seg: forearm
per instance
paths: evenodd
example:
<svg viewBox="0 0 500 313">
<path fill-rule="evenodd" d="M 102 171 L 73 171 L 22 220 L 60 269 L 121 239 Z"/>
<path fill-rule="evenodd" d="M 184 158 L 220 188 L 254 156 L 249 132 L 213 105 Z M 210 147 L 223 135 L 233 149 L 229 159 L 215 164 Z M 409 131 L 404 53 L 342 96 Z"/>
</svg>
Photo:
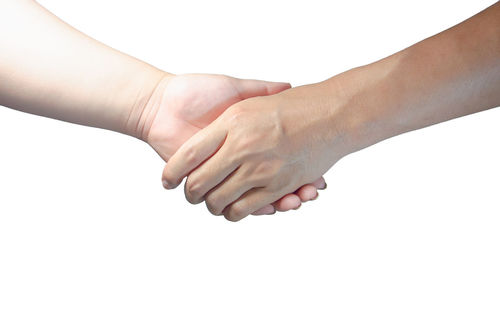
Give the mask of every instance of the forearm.
<svg viewBox="0 0 500 313">
<path fill-rule="evenodd" d="M 139 122 L 143 107 L 162 78 L 167 74 L 147 64 L 104 45 L 81 33 L 56 17 L 33 1 L 26 0 L 0 1 L 0 104 L 14 109 L 80 124 L 108 129 L 140 137 Z"/>
<path fill-rule="evenodd" d="M 193 136 L 169 159 L 163 174 L 164 186 L 174 188 L 188 175 L 185 190 L 187 199 L 193 203 L 205 200 L 211 212 L 223 215 L 231 221 L 239 220 L 282 195 L 293 191 L 303 184 L 323 174 L 345 155 L 401 133 L 500 105 L 500 29 L 499 6 L 497 5 L 462 24 L 381 61 L 340 74 L 324 82 L 290 89 L 269 97 L 259 97 L 243 101 L 227 110 L 215 121 Z"/>
<path fill-rule="evenodd" d="M 498 3 L 483 12 L 452 28 L 387 58 L 375 63 L 349 71 L 333 79 L 346 96 L 346 106 L 337 117 L 346 119 L 343 124 L 353 152 L 382 140 L 402 133 L 494 107 L 500 105 L 500 4 Z"/>
</svg>

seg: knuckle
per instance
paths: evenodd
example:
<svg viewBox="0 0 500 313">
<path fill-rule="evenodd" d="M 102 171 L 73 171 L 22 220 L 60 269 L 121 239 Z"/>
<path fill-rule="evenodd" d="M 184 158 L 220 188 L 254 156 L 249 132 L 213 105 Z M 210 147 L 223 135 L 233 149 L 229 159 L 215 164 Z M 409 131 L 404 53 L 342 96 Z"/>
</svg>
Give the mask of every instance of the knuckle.
<svg viewBox="0 0 500 313">
<path fill-rule="evenodd" d="M 230 127 L 233 128 L 237 128 L 242 126 L 246 117 L 246 110 L 241 106 L 234 106 L 227 109 L 229 110 L 228 115 L 228 122 Z"/>
<path fill-rule="evenodd" d="M 195 147 L 193 146 L 191 146 L 187 148 L 185 154 L 184 162 L 190 166 L 196 166 L 198 162 L 198 153 Z"/>
<path fill-rule="evenodd" d="M 253 167 L 252 172 L 252 179 L 254 183 L 260 186 L 267 185 L 273 182 L 276 178 L 280 176 L 279 174 L 281 166 L 280 161 L 276 160 L 265 160 L 260 162 Z"/>
<path fill-rule="evenodd" d="M 274 165 L 271 161 L 267 160 L 264 160 L 256 165 L 254 168 L 254 172 L 256 175 L 265 176 L 270 174 L 274 169 Z"/>
<path fill-rule="evenodd" d="M 244 106 L 245 105 L 237 104 L 228 108 L 229 113 L 231 117 L 241 117 L 246 111 L 246 110 Z M 244 100 L 239 103 L 241 103 L 245 102 L 245 100 Z"/>
<path fill-rule="evenodd" d="M 211 206 L 207 203 L 206 204 L 207 208 L 210 213 L 215 216 L 217 216 L 221 215 L 222 210 L 218 209 L 217 207 Z"/>
<path fill-rule="evenodd" d="M 217 215 L 217 210 L 215 208 L 210 202 L 206 201 L 205 202 L 206 206 L 208 210 L 212 215 L 216 215 L 217 217 L 218 213 Z"/>
<path fill-rule="evenodd" d="M 236 138 L 237 142 L 236 147 L 237 151 L 248 152 L 252 151 L 252 148 L 255 148 L 256 139 L 255 141 L 251 134 L 245 134 L 247 135 L 238 136 L 238 138 Z"/>
<path fill-rule="evenodd" d="M 199 203 L 199 199 L 203 196 L 201 192 L 202 186 L 201 184 L 194 180 L 190 180 L 188 179 L 185 186 L 185 194 L 186 198 L 191 204 L 195 204 Z"/>
<path fill-rule="evenodd" d="M 212 195 L 208 195 L 206 198 L 205 202 L 208 210 L 214 215 L 220 215 L 223 209 L 220 205 L 216 200 L 216 198 Z"/>
<path fill-rule="evenodd" d="M 237 202 L 230 206 L 229 210 L 227 212 L 226 218 L 231 221 L 235 222 L 240 220 L 244 217 L 246 216 L 246 208 L 243 203 L 244 202 Z"/>
<path fill-rule="evenodd" d="M 265 160 L 261 162 L 260 162 L 254 167 L 253 171 L 254 175 L 261 178 L 270 179 L 274 177 L 279 172 L 279 168 L 280 168 L 279 162 L 270 160 Z"/>
<path fill-rule="evenodd" d="M 228 210 L 226 214 L 225 215 L 226 220 L 233 222 L 236 222 L 240 220 L 236 218 L 231 211 L 232 210 Z"/>
<path fill-rule="evenodd" d="M 235 157 L 239 160 L 247 160 L 245 161 L 253 160 L 255 163 L 256 159 L 254 158 L 259 158 L 263 151 L 259 144 L 262 142 L 262 138 L 257 134 L 252 134 L 248 129 L 244 129 L 244 130 L 233 132 L 233 136 L 232 140 L 234 148 L 233 150 Z"/>
</svg>

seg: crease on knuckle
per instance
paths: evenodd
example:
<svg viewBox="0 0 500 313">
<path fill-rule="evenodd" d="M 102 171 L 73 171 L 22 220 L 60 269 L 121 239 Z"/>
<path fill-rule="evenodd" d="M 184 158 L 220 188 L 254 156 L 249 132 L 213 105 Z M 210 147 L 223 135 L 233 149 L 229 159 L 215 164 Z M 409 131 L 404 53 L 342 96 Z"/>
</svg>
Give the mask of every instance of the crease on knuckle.
<svg viewBox="0 0 500 313">
<path fill-rule="evenodd" d="M 184 158 L 184 163 L 189 166 L 192 167 L 196 166 L 199 162 L 198 161 L 199 157 L 198 156 L 198 152 L 195 146 L 188 146 L 190 147 L 186 148 L 185 154 L 183 160 Z"/>
<path fill-rule="evenodd" d="M 197 181 L 199 180 L 193 179 L 189 179 L 189 176 L 188 179 L 185 185 L 185 195 L 187 200 L 192 204 L 196 204 L 200 202 L 200 197 L 201 199 L 203 195 L 201 194 L 202 184 Z"/>
<path fill-rule="evenodd" d="M 219 203 L 218 203 L 216 195 L 210 194 L 208 195 L 207 196 L 205 202 L 208 210 L 214 215 L 218 216 L 219 215 L 222 213 L 223 209 Z"/>
<path fill-rule="evenodd" d="M 242 200 L 231 205 L 227 211 L 226 218 L 231 221 L 235 222 L 240 220 L 244 217 L 246 216 L 246 207 L 244 202 Z"/>
</svg>

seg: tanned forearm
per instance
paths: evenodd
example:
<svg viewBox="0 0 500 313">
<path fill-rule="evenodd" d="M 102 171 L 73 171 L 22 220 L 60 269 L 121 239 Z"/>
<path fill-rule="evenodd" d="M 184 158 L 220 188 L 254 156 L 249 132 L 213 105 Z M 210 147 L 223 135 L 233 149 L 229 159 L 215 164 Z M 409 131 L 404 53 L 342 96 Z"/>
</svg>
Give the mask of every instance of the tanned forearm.
<svg viewBox="0 0 500 313">
<path fill-rule="evenodd" d="M 350 98 L 342 116 L 349 120 L 346 132 L 349 136 L 353 152 L 379 141 L 402 133 L 495 107 L 500 105 L 500 2 L 456 26 L 410 47 L 378 62 L 352 70 L 333 78 Z M 337 121 L 341 116 L 335 116 Z"/>
</svg>

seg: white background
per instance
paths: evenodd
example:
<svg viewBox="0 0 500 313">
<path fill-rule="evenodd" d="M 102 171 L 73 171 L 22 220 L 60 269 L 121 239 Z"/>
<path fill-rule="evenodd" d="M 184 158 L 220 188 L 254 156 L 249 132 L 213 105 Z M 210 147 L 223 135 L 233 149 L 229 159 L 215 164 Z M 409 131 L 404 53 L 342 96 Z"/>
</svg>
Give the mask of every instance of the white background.
<svg viewBox="0 0 500 313">
<path fill-rule="evenodd" d="M 0 108 L 0 312 L 500 312 L 500 164 L 500 112 L 499 108 L 396 137 L 344 158 L 326 175 L 328 187 L 315 202 L 305 204 L 301 210 L 231 223 L 209 214 L 203 205 L 191 206 L 184 200 L 182 190 L 163 191 L 160 180 L 163 163 L 148 145 L 120 134 L 60 122 Z M 490 0 L 376 1 L 203 1 L 45 0 L 40 2 L 73 26 L 107 44 L 173 73 L 199 72 L 222 73 L 240 77 L 287 81 L 295 85 L 320 81 L 355 66 L 372 62 L 458 23 L 495 2 Z"/>
</svg>

